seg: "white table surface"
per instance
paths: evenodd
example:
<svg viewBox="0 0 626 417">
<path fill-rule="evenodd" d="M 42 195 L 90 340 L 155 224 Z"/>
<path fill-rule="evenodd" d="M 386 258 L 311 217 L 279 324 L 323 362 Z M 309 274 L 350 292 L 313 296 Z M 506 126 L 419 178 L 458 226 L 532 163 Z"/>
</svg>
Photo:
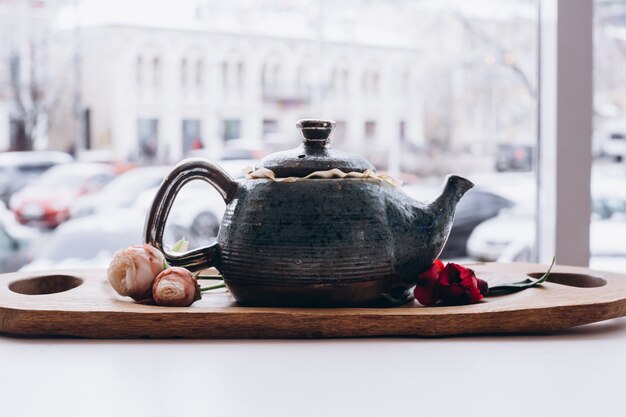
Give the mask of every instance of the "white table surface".
<svg viewBox="0 0 626 417">
<path fill-rule="evenodd" d="M 501 337 L 495 336 L 427 339 L 269 340 L 158 340 L 108 341 L 65 339 L 33 339 L 0 337 L 0 416 L 322 416 L 440 416 L 626 416 L 626 322 L 625 318 L 580 327 L 549 335 Z"/>
</svg>

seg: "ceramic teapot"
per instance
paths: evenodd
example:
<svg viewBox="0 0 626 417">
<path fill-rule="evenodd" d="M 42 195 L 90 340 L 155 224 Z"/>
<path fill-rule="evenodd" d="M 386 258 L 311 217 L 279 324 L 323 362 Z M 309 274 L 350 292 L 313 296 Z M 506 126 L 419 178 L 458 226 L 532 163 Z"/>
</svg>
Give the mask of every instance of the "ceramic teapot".
<svg viewBox="0 0 626 417">
<path fill-rule="evenodd" d="M 165 223 L 177 193 L 189 181 L 200 179 L 212 184 L 227 204 L 216 243 L 181 254 L 164 253 L 168 263 L 193 270 L 215 267 L 220 271 L 229 290 L 240 304 L 251 306 L 357 306 L 382 304 L 391 296 L 396 299 L 405 299 L 420 273 L 429 268 L 440 253 L 448 237 L 458 201 L 473 185 L 470 181 L 455 175 L 448 176 L 441 195 L 428 204 L 415 201 L 400 188 L 377 176 L 371 163 L 360 157 L 333 149 L 328 142 L 335 122 L 323 120 L 300 120 L 297 124 L 304 142 L 296 149 L 268 155 L 257 164 L 256 169 L 273 174 L 271 178 L 248 178 L 236 181 L 216 164 L 204 159 L 183 160 L 164 179 L 151 206 L 145 225 L 145 241 L 161 250 Z M 352 173 L 342 177 L 324 175 L 329 172 Z M 276 180 L 289 177 L 290 181 Z"/>
</svg>

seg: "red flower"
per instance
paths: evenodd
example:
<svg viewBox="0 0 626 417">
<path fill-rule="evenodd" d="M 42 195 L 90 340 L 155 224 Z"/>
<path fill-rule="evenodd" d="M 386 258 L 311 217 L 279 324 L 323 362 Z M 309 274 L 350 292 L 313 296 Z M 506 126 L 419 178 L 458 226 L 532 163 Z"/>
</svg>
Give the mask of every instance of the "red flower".
<svg viewBox="0 0 626 417">
<path fill-rule="evenodd" d="M 440 301 L 449 305 L 469 304 L 478 302 L 487 294 L 489 289 L 487 282 L 475 276 L 474 271 L 454 263 L 448 263 L 445 267 L 440 260 L 436 260 L 428 270 L 418 275 L 418 279 L 414 292 L 415 297 L 423 306 L 431 306 L 436 304 Z"/>
<path fill-rule="evenodd" d="M 430 306 L 435 304 L 439 301 L 438 290 L 438 279 L 439 275 L 444 268 L 443 264 L 438 258 L 429 269 L 419 275 L 414 293 L 415 297 L 421 305 Z"/>
<path fill-rule="evenodd" d="M 473 270 L 466 268 L 454 263 L 448 263 L 438 276 L 437 284 L 439 296 L 443 303 L 451 305 L 466 304 L 476 303 L 484 297 L 483 290 L 486 294 L 488 286 L 486 282 L 478 279 L 475 275 Z"/>
</svg>

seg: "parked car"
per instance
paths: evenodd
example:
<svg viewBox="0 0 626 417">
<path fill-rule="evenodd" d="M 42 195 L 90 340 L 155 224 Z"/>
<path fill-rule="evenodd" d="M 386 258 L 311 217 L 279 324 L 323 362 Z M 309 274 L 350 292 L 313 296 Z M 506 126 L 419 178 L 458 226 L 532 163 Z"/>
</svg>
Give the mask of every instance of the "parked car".
<svg viewBox="0 0 626 417">
<path fill-rule="evenodd" d="M 73 158 L 68 154 L 62 152 L 52 151 L 27 151 L 23 152 L 6 152 L 0 154 L 0 199 L 4 204 L 8 204 L 11 196 L 50 168 L 56 165 L 72 162 Z"/>
<path fill-rule="evenodd" d="M 497 172 L 510 171 L 529 171 L 532 169 L 533 155 L 533 146 L 527 145 L 499 144 L 497 148 L 495 167 Z"/>
<path fill-rule="evenodd" d="M 626 156 L 626 120 L 618 118 L 615 119 L 599 121 L 598 125 L 594 131 L 593 144 L 594 149 L 599 156 L 607 157 L 619 162 Z"/>
<path fill-rule="evenodd" d="M 166 166 L 155 166 L 149 167 L 136 168 L 117 177 L 101 189 L 99 192 L 79 197 L 75 202 L 70 205 L 70 217 L 75 218 L 100 212 L 112 210 L 118 208 L 123 208 L 132 206 L 140 195 L 145 191 L 158 186 L 166 175 L 171 171 L 172 167 Z"/>
<path fill-rule="evenodd" d="M 240 179 L 245 177 L 245 170 L 249 167 L 253 167 L 257 164 L 258 160 L 254 159 L 229 159 L 225 160 L 218 160 L 216 163 L 232 177 L 236 179 Z"/>
<path fill-rule="evenodd" d="M 193 181 L 184 187 L 178 194 L 168 217 L 167 223 L 174 226 L 179 230 L 185 230 L 187 234 L 183 235 L 190 243 L 191 248 L 197 247 L 209 244 L 215 239 L 218 233 L 225 206 L 223 198 L 207 184 L 199 181 Z M 137 212 L 147 214 L 158 188 L 155 187 L 142 193 L 134 206 Z"/>
<path fill-rule="evenodd" d="M 610 133 L 607 138 L 606 138 L 600 142 L 601 154 L 608 157 L 612 158 L 615 162 L 621 162 L 626 155 L 626 131 L 616 131 Z"/>
<path fill-rule="evenodd" d="M 4 203 L 0 202 L 0 273 L 14 272 L 32 260 L 34 244 L 41 235 L 36 229 L 29 228 L 22 225 L 17 222 L 12 212 L 7 209 Z"/>
<path fill-rule="evenodd" d="M 472 232 L 478 225 L 487 220 L 496 216 L 502 209 L 514 206 L 514 202 L 494 192 L 489 191 L 485 189 L 473 188 L 464 195 L 457 206 L 454 221 L 446 244 L 440 256 L 442 258 L 458 258 L 467 256 L 466 244 L 469 237 Z M 430 201 L 439 193 L 439 187 L 436 191 L 422 185 L 416 185 L 403 188 L 408 194 L 419 201 Z"/>
<path fill-rule="evenodd" d="M 13 195 L 10 201 L 10 208 L 15 214 L 19 223 L 51 228 L 55 227 L 69 218 L 69 206 L 79 196 L 98 191 L 114 177 L 115 173 L 111 166 L 104 164 L 80 163 L 73 163 L 53 167 L 27 186 Z"/>
<path fill-rule="evenodd" d="M 617 218 L 606 220 L 596 219 L 591 222 L 590 235 L 590 268 L 615 272 L 626 273 L 626 251 L 623 237 L 626 233 L 626 222 Z M 532 223 L 528 223 L 519 236 L 515 236 L 508 244 L 501 244 L 503 249 L 497 251 L 500 255 L 494 261 L 501 262 L 532 262 L 532 249 L 534 245 L 534 236 L 527 231 L 531 231 Z M 482 259 L 488 261 L 495 256 L 493 249 Z M 471 238 L 467 245 L 473 244 Z"/>
<path fill-rule="evenodd" d="M 130 246 L 142 243 L 145 214 L 132 209 L 118 209 L 109 212 L 87 216 L 65 222 L 55 229 L 41 246 L 32 262 L 24 266 L 20 271 L 33 271 L 68 268 L 106 268 L 110 262 L 115 251 Z M 186 231 L 179 230 L 174 226 L 166 225 L 165 240 L 173 242 L 186 235 Z"/>
<path fill-rule="evenodd" d="M 513 202 L 499 195 L 486 190 L 476 189 L 472 189 L 462 198 L 457 207 L 454 220 L 448 240 L 441 255 L 442 258 L 462 257 L 467 256 L 466 244 L 469 237 L 474 229 L 483 222 L 496 216 L 503 209 L 513 206 Z"/>
<path fill-rule="evenodd" d="M 266 147 L 263 142 L 240 139 L 234 139 L 228 141 L 220 152 L 214 152 L 211 150 L 206 148 L 189 151 L 185 156 L 189 158 L 192 157 L 200 157 L 215 161 L 240 160 L 258 160 L 264 157 L 267 153 Z"/>
<path fill-rule="evenodd" d="M 208 184 L 200 180 L 196 180 L 185 185 L 178 194 L 168 218 L 168 222 L 180 230 L 187 230 L 186 238 L 190 243 L 190 247 L 197 247 L 210 244 L 217 236 L 225 208 L 225 204 L 222 197 Z M 244 178 L 244 168 L 255 164 L 256 160 L 241 160 L 218 161 L 219 165 L 235 179 Z M 147 213 L 157 191 L 158 186 L 142 193 L 134 205 L 138 212 Z"/>
<path fill-rule="evenodd" d="M 137 167 L 135 164 L 128 162 L 119 160 L 111 150 L 97 150 L 91 149 L 89 150 L 82 150 L 77 152 L 75 160 L 78 162 L 91 163 L 100 163 L 110 165 L 116 174 L 120 175 Z"/>
<path fill-rule="evenodd" d="M 499 215 L 477 226 L 471 234 L 467 242 L 467 253 L 471 258 L 482 261 L 496 261 L 507 249 L 511 245 L 519 246 L 520 249 L 513 249 L 517 253 L 534 241 L 533 236 L 535 231 L 534 226 L 534 210 L 532 206 L 528 204 L 521 204 L 506 210 L 502 211 Z M 507 256 L 513 257 L 513 254 Z"/>
<path fill-rule="evenodd" d="M 533 208 L 527 204 L 521 204 L 509 210 L 504 211 L 498 216 L 479 225 L 471 235 L 467 243 L 467 251 L 472 258 L 483 261 L 498 261 L 502 262 L 525 261 L 530 261 L 531 249 L 534 245 L 535 231 L 534 225 Z M 616 264 L 616 260 L 620 259 L 623 266 L 622 270 L 626 272 L 626 214 L 626 196 L 620 197 L 619 193 L 605 198 L 601 195 L 595 195 L 592 207 L 592 216 L 590 232 L 590 241 L 591 263 L 592 267 Z"/>
</svg>

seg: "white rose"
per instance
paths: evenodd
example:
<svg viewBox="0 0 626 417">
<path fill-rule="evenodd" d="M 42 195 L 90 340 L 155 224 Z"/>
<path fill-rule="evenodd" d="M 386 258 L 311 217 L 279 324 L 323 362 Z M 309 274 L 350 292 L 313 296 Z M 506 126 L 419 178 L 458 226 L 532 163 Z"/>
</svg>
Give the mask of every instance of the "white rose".
<svg viewBox="0 0 626 417">
<path fill-rule="evenodd" d="M 123 296 L 128 296 L 138 301 L 143 301 L 147 299 L 151 299 L 152 285 L 156 277 L 166 266 L 166 262 L 163 254 L 151 245 L 144 244 L 135 246 L 120 250 L 115 253 L 107 271 L 109 282 L 116 292 Z"/>
</svg>

